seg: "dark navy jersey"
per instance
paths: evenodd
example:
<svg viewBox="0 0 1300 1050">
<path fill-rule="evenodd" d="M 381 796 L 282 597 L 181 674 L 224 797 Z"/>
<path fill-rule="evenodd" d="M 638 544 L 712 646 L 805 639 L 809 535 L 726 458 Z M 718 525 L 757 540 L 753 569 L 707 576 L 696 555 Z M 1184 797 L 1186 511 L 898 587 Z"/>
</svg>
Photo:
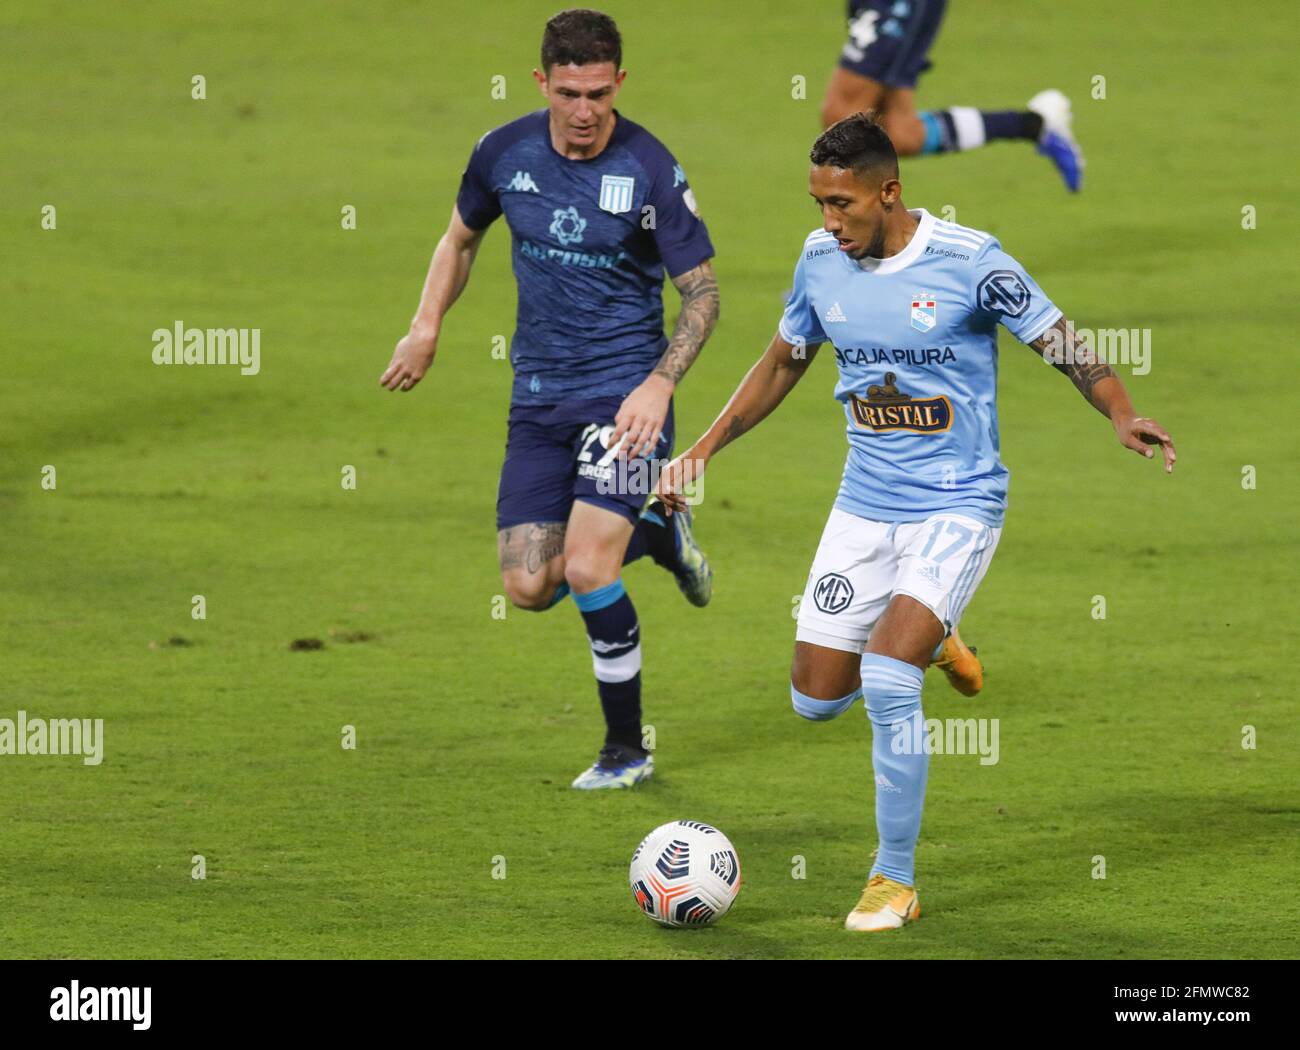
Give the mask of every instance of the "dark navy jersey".
<svg viewBox="0 0 1300 1050">
<path fill-rule="evenodd" d="M 467 227 L 481 231 L 504 212 L 512 237 L 512 262 L 518 288 L 517 320 L 510 353 L 515 375 L 512 400 L 516 404 L 558 404 L 569 400 L 629 393 L 653 370 L 664 350 L 662 287 L 664 272 L 677 277 L 713 256 L 713 248 L 683 170 L 663 144 L 642 127 L 616 113 L 615 131 L 603 151 L 589 160 L 565 159 L 552 147 L 547 111 L 543 108 L 487 133 L 475 147 L 461 182 L 456 208 Z"/>
</svg>

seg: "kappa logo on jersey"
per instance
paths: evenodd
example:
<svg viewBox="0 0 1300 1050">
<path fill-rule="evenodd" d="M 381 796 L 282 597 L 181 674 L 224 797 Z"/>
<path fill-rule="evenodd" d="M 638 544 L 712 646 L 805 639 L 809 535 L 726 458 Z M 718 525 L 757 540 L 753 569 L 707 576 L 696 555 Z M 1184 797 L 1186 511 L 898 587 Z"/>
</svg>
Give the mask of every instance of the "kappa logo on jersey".
<svg viewBox="0 0 1300 1050">
<path fill-rule="evenodd" d="M 553 213 L 553 219 L 548 231 L 564 246 L 576 243 L 581 243 L 587 223 L 579 214 L 576 207 L 571 206 L 566 209 L 555 209 Z"/>
<path fill-rule="evenodd" d="M 922 433 L 947 431 L 952 425 L 952 412 L 950 400 L 944 395 L 929 398 L 915 399 L 897 389 L 895 372 L 885 372 L 884 383 L 868 385 L 866 399 L 850 394 L 850 406 L 854 422 L 859 428 L 876 432 L 909 431 Z"/>
<path fill-rule="evenodd" d="M 821 611 L 830 615 L 835 615 L 844 610 L 851 603 L 854 593 L 851 583 L 845 576 L 837 573 L 826 573 L 818 580 L 814 590 L 814 602 Z"/>
<path fill-rule="evenodd" d="M 522 171 L 516 171 L 512 179 L 506 188 L 508 191 L 540 193 L 539 187 L 532 178 L 530 173 Z"/>
<path fill-rule="evenodd" d="M 911 300 L 911 326 L 915 329 L 922 332 L 928 332 L 934 328 L 936 323 L 936 302 L 934 297 L 920 293 Z"/>
<path fill-rule="evenodd" d="M 847 319 L 839 303 L 835 301 L 826 312 L 825 317 L 825 321 L 829 323 L 846 323 Z"/>
<path fill-rule="evenodd" d="M 615 214 L 625 213 L 632 208 L 635 181 L 634 177 L 624 176 L 602 175 L 599 199 L 599 209 Z"/>
<path fill-rule="evenodd" d="M 682 183 L 686 182 L 686 178 L 683 167 L 679 164 L 675 164 L 673 169 L 674 177 L 673 186 L 674 188 Z"/>
<path fill-rule="evenodd" d="M 1000 313 L 1013 318 L 1021 316 L 1028 308 L 1031 298 L 1030 292 L 1019 275 L 1015 271 L 1005 270 L 997 270 L 988 274 L 978 285 L 976 297 L 980 307 L 991 312 Z"/>
</svg>

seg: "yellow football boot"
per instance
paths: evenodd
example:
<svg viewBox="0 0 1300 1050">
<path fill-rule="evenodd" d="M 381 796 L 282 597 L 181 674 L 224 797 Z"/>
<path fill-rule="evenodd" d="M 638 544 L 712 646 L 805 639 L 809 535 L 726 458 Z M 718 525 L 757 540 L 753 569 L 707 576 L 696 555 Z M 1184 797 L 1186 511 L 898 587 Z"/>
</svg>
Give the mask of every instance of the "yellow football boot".
<svg viewBox="0 0 1300 1050">
<path fill-rule="evenodd" d="M 906 886 L 881 874 L 874 874 L 869 880 L 857 905 L 846 918 L 845 927 L 849 931 L 874 932 L 898 928 L 920 917 L 919 901 L 915 887 Z"/>
<path fill-rule="evenodd" d="M 979 693 L 983 683 L 983 669 L 975 650 L 965 645 L 955 628 L 944 641 L 938 658 L 932 661 L 932 665 L 941 668 L 952 686 L 964 696 L 971 697 Z"/>
</svg>

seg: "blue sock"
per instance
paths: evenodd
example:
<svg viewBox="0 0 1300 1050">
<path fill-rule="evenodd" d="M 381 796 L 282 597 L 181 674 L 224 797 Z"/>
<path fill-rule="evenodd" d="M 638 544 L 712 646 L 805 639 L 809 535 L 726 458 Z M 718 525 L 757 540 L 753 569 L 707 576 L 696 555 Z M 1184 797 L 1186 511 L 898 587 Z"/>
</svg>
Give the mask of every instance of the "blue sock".
<svg viewBox="0 0 1300 1050">
<path fill-rule="evenodd" d="M 570 594 L 570 585 L 566 582 L 562 582 L 557 588 L 550 602 L 546 609 L 552 608 Z"/>
<path fill-rule="evenodd" d="M 791 683 L 791 697 L 794 711 L 806 719 L 819 721 L 833 719 L 846 710 L 863 695 L 860 688 L 847 696 L 837 700 L 823 700 L 810 697 L 797 690 Z"/>
<path fill-rule="evenodd" d="M 873 735 L 873 766 L 876 782 L 876 819 L 879 841 L 877 856 L 870 874 L 881 874 L 909 886 L 914 886 L 915 848 L 919 834 L 929 762 L 920 700 L 923 674 L 918 667 L 886 656 L 869 653 L 862 656 L 861 667 L 864 693 Z"/>
<path fill-rule="evenodd" d="M 607 728 L 605 745 L 616 745 L 639 752 L 642 744 L 639 624 L 634 607 L 620 580 L 585 594 L 574 593 L 574 599 L 584 619 L 592 651 L 594 671 Z"/>
</svg>

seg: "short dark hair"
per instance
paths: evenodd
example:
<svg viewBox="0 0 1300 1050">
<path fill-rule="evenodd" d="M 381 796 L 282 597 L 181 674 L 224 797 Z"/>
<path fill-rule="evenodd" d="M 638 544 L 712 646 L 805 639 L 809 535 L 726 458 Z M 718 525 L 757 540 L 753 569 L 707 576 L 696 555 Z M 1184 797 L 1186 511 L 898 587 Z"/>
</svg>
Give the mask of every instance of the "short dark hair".
<svg viewBox="0 0 1300 1050">
<path fill-rule="evenodd" d="M 555 15 L 547 22 L 543 35 L 541 49 L 541 62 L 543 70 L 548 72 L 553 65 L 585 65 L 594 63 L 613 62 L 616 69 L 621 68 L 621 36 L 613 19 L 604 13 L 588 9 L 568 9 Z"/>
<path fill-rule="evenodd" d="M 896 178 L 898 174 L 898 161 L 896 151 L 885 129 L 868 114 L 860 112 L 842 119 L 823 132 L 815 142 L 810 152 L 810 158 L 813 164 L 851 169 L 858 173 L 865 171 L 879 172 L 883 176 Z"/>
</svg>

